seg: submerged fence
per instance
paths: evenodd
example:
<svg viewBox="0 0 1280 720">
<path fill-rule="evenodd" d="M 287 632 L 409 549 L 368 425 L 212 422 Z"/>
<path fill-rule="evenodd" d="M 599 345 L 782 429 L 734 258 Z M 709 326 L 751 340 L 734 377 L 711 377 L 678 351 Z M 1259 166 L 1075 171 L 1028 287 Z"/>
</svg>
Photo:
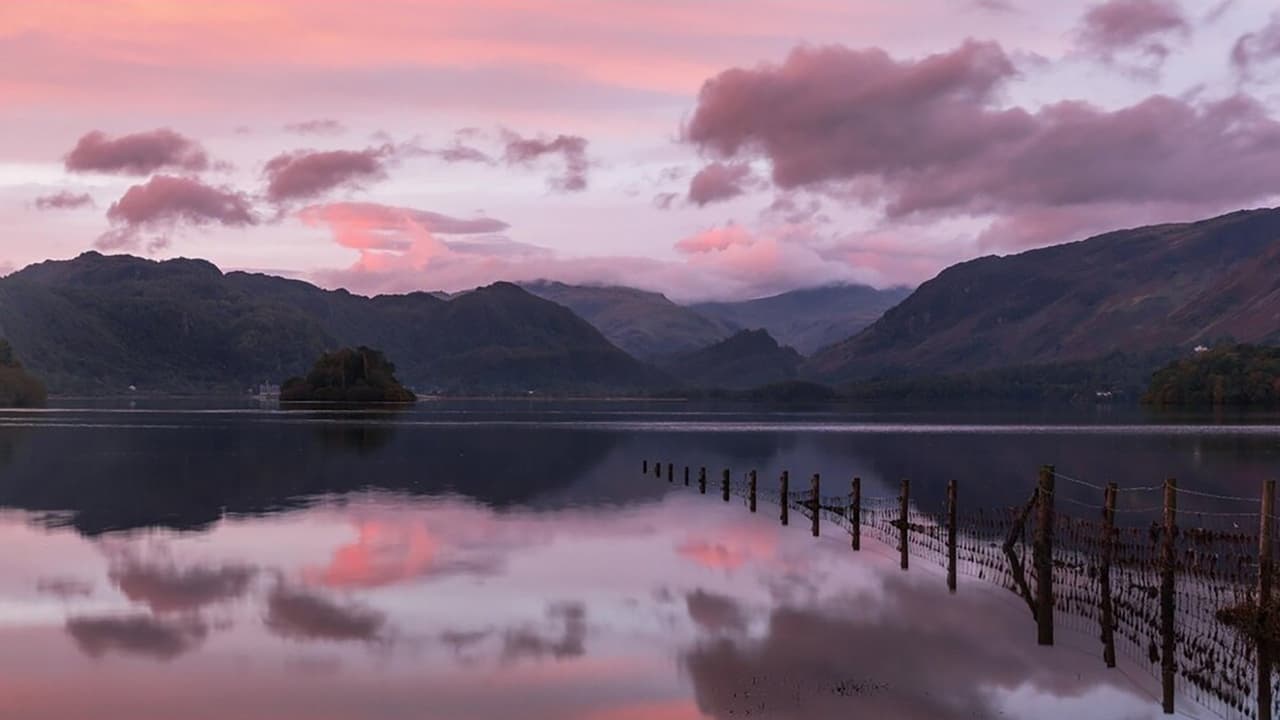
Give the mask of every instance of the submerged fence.
<svg viewBox="0 0 1280 720">
<path fill-rule="evenodd" d="M 811 475 L 807 489 L 792 489 L 790 473 L 783 471 L 773 487 L 762 487 L 755 469 L 736 479 L 728 468 L 721 471 L 716 488 L 725 502 L 739 496 L 754 514 L 761 501 L 778 506 L 781 525 L 789 525 L 793 511 L 809 522 L 812 535 L 820 536 L 823 518 L 849 535 L 852 550 L 860 550 L 863 533 L 897 550 L 902 570 L 916 557 L 945 568 L 948 590 L 956 592 L 958 572 L 996 584 L 1018 595 L 1032 614 L 1039 644 L 1053 645 L 1056 623 L 1098 637 L 1104 665 L 1116 668 L 1118 653 L 1160 680 L 1163 711 L 1173 714 L 1177 689 L 1220 717 L 1271 720 L 1279 708 L 1275 654 L 1280 643 L 1280 610 L 1274 597 L 1275 480 L 1266 480 L 1257 499 L 1181 489 L 1173 478 L 1153 486 L 1126 488 L 1076 479 L 1044 465 L 1026 502 L 1015 507 L 959 509 L 957 483 L 949 481 L 943 507 L 927 508 L 912 502 L 909 481 L 902 480 L 897 497 L 863 497 L 860 478 L 852 478 L 847 493 L 823 495 L 822 477 Z M 676 484 L 675 464 L 643 461 L 642 471 Z M 710 481 L 704 466 L 691 481 L 691 467 L 683 467 L 683 484 L 707 494 Z M 1241 507 L 1230 511 L 1194 509 L 1205 501 Z"/>
</svg>

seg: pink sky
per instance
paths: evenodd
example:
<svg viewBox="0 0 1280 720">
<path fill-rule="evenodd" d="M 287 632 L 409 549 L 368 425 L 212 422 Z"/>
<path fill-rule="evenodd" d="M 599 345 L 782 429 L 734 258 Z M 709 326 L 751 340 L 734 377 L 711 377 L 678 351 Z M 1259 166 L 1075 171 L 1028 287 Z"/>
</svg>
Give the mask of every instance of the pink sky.
<svg viewBox="0 0 1280 720">
<path fill-rule="evenodd" d="M 829 282 L 918 283 L 959 260 L 1077 239 L 1102 230 L 1274 204 L 1280 185 L 1280 14 L 1265 3 L 1242 0 L 1120 0 L 1050 4 L 1028 0 L 574 0 L 218 2 L 12 0 L 0 8 L 0 272 L 89 250 L 208 258 L 223 267 L 267 270 L 367 293 L 432 289 L 454 291 L 501 279 L 615 283 L 660 290 L 677 299 L 747 297 Z"/>
</svg>

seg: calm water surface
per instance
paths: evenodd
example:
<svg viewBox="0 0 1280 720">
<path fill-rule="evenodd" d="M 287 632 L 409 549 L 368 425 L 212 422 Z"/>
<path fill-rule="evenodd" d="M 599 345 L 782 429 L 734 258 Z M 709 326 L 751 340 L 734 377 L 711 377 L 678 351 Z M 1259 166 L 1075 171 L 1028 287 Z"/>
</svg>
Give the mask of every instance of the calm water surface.
<svg viewBox="0 0 1280 720">
<path fill-rule="evenodd" d="M 1183 487 L 1250 497 L 1280 461 L 1280 418 L 1152 416 L 1124 409 L 954 413 L 816 411 L 782 413 L 658 403 L 425 403 L 403 412 L 289 411 L 247 407 L 83 407 L 0 414 L 0 718 L 366 718 L 668 720 L 755 718 L 1158 718 L 1145 677 L 1101 668 L 1094 639 L 1065 633 L 1059 648 L 1040 649 L 1019 600 L 975 580 L 950 597 L 934 569 L 898 570 L 889 551 L 874 544 L 855 555 L 834 531 L 815 541 L 801 522 L 782 529 L 769 505 L 758 514 L 639 474 L 640 460 L 761 472 L 762 484 L 786 468 L 800 478 L 819 471 L 837 494 L 858 474 L 867 496 L 893 494 L 900 477 L 911 477 L 917 504 L 938 506 L 948 478 L 960 481 L 962 505 L 993 506 L 1025 501 L 1040 463 L 1087 482 L 1149 485 L 1175 475 Z M 1066 484 L 1063 497 L 1093 502 L 1091 488 Z M 1207 499 L 1197 510 L 1220 511 L 1230 502 Z"/>
</svg>

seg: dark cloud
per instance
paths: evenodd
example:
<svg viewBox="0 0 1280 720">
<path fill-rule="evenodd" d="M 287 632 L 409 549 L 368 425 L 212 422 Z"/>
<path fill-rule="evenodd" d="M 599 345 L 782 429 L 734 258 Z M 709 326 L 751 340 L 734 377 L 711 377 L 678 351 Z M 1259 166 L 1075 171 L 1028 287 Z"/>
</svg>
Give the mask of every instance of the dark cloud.
<svg viewBox="0 0 1280 720">
<path fill-rule="evenodd" d="M 281 587 L 273 590 L 268 599 L 268 609 L 265 622 L 270 631 L 282 637 L 305 640 L 372 642 L 378 640 L 385 623 L 385 615 L 375 610 L 351 604 L 339 604 L 321 596 Z"/>
<path fill-rule="evenodd" d="M 511 165 L 529 165 L 545 156 L 559 156 L 563 164 L 563 173 L 548 179 L 548 185 L 554 190 L 562 192 L 574 192 L 586 189 L 588 182 L 587 178 L 589 163 L 586 153 L 588 142 L 584 137 L 560 134 L 551 139 L 522 137 L 518 134 L 511 131 L 504 131 L 504 160 Z"/>
<path fill-rule="evenodd" d="M 189 618 L 173 621 L 163 621 L 147 615 L 135 615 L 126 617 L 81 617 L 67 619 L 66 629 L 80 650 L 91 657 L 97 658 L 111 652 L 144 656 L 159 660 L 170 660 L 199 646 L 208 634 L 207 626 L 197 620 Z"/>
<path fill-rule="evenodd" d="M 149 566 L 130 560 L 112 568 L 110 578 L 129 600 L 146 604 L 155 613 L 194 611 L 207 605 L 240 597 L 247 591 L 256 572 L 255 568 L 235 565 L 220 567 L 195 567 L 184 569 L 168 566 Z"/>
<path fill-rule="evenodd" d="M 875 199 L 891 219 L 917 214 L 1015 214 L 1070 207 L 1086 215 L 1099 203 L 1157 204 L 1199 213 L 1239 205 L 1274 194 L 1280 187 L 1280 126 L 1260 103 L 1243 94 L 1208 103 L 1157 96 L 1111 111 L 1080 102 L 1064 101 L 1033 111 L 999 104 L 999 90 L 1018 71 L 998 44 L 970 42 L 955 50 L 914 61 L 896 61 L 878 49 L 856 51 L 840 47 L 795 49 L 783 64 L 725 71 L 705 84 L 684 135 L 688 141 L 727 160 L 763 157 L 771 161 L 773 183 L 783 189 L 807 188 L 845 199 Z"/>
<path fill-rule="evenodd" d="M 747 628 L 747 617 L 740 605 L 730 597 L 701 590 L 697 590 L 686 595 L 686 606 L 690 620 L 706 630 L 717 633 L 744 633 Z"/>
<path fill-rule="evenodd" d="M 93 584 L 89 582 L 70 578 L 42 578 L 37 581 L 36 587 L 37 593 L 57 597 L 65 600 L 75 598 L 90 597 L 93 593 Z M 0 271 L 0 275 L 5 274 Z"/>
<path fill-rule="evenodd" d="M 344 133 L 347 129 L 341 122 L 331 119 L 316 119 L 306 121 L 284 124 L 284 129 L 288 132 L 303 135 L 335 135 Z"/>
<path fill-rule="evenodd" d="M 433 155 L 448 163 L 455 163 L 472 162 L 486 164 L 491 164 L 495 161 L 486 153 L 478 149 L 458 142 L 454 144 L 428 152 Z"/>
<path fill-rule="evenodd" d="M 74 172 L 94 172 L 145 175 L 162 169 L 198 172 L 209 168 L 209 159 L 199 143 L 168 128 L 110 138 L 100 131 L 93 131 L 81 137 L 74 148 L 64 159 L 66 170 Z"/>
<path fill-rule="evenodd" d="M 256 221 L 249 198 L 243 194 L 224 187 L 212 187 L 192 178 L 156 175 L 143 184 L 130 187 L 126 193 L 108 209 L 107 216 L 115 228 L 101 236 L 97 242 L 98 247 L 105 249 L 117 249 L 136 246 L 142 234 L 171 228 L 180 223 L 198 226 L 216 225 L 235 226 L 253 225 Z"/>
<path fill-rule="evenodd" d="M 1208 10 L 1203 17 L 1204 24 L 1211 24 L 1216 22 L 1229 12 L 1234 7 L 1236 0 L 1223 0 Z"/>
<path fill-rule="evenodd" d="M 1098 54 L 1104 61 L 1111 62 L 1121 55 L 1137 55 L 1146 61 L 1133 69 L 1149 72 L 1154 71 L 1171 52 L 1167 42 L 1171 35 L 1189 35 L 1192 27 L 1174 0 L 1108 0 L 1090 8 L 1083 17 L 1077 33 L 1081 45 L 1087 50 Z"/>
<path fill-rule="evenodd" d="M 985 11 L 1003 13 L 1013 12 L 1016 8 L 1010 0 L 972 0 L 973 6 Z"/>
<path fill-rule="evenodd" d="M 773 610 L 763 638 L 717 636 L 701 641 L 683 659 L 694 685 L 698 706 L 709 717 L 724 718 L 748 714 L 780 720 L 832 720 L 851 717 L 945 720 L 1004 716 L 994 702 L 996 688 L 1074 698 L 1101 684 L 1131 695 L 1134 706 L 1149 701 L 1122 677 L 1100 682 L 1083 678 L 1079 666 L 1093 659 L 1074 653 L 1044 653 L 1035 644 L 1032 624 L 1010 621 L 1007 614 L 1021 610 L 1011 598 L 1007 603 L 993 593 L 979 592 L 939 598 L 935 590 L 911 578 L 886 575 L 883 592 L 844 599 L 828 610 L 785 607 Z M 1112 708 L 1098 708 L 1098 717 L 1117 717 Z"/>
<path fill-rule="evenodd" d="M 690 182 L 687 197 L 690 202 L 700 206 L 732 198 L 745 193 L 745 183 L 751 179 L 751 169 L 747 163 L 728 163 L 714 162 L 707 165 L 694 175 Z"/>
<path fill-rule="evenodd" d="M 558 626 L 556 635 L 544 634 L 531 627 L 510 629 L 504 633 L 502 656 L 504 660 L 539 659 L 546 657 L 562 660 L 582 656 L 585 652 L 585 642 L 587 631 L 585 607 L 578 603 L 557 603 L 547 609 L 548 619 Z"/>
<path fill-rule="evenodd" d="M 1241 36 L 1234 44 L 1231 55 L 1231 64 L 1241 79 L 1253 79 L 1258 67 L 1280 59 L 1280 11 L 1272 14 L 1268 23 L 1259 30 Z"/>
<path fill-rule="evenodd" d="M 358 187 L 363 182 L 381 179 L 386 176 L 386 164 L 394 150 L 389 146 L 354 151 L 350 150 L 318 151 L 306 150 L 280 154 L 267 161 L 263 172 L 268 180 L 266 198 L 276 204 L 293 200 L 314 198 L 339 187 Z"/>
<path fill-rule="evenodd" d="M 93 205 L 93 198 L 87 193 L 75 193 L 65 190 L 53 194 L 36 197 L 35 207 L 40 210 L 67 209 L 74 209 Z"/>
<path fill-rule="evenodd" d="M 669 210 L 681 194 L 672 192 L 665 192 L 657 194 L 653 197 L 652 202 L 656 208 L 664 210 Z"/>
</svg>

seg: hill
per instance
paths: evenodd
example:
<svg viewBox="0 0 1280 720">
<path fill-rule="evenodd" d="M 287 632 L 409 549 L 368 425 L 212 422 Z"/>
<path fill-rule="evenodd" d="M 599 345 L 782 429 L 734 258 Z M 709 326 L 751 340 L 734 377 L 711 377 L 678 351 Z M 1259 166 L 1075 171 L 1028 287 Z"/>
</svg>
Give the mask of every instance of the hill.
<svg viewBox="0 0 1280 720">
<path fill-rule="evenodd" d="M 4 340 L 0 338 L 0 408 L 12 407 L 27 408 L 43 406 L 46 400 L 46 392 L 42 383 L 26 371 L 15 356 L 10 345 Z"/>
<path fill-rule="evenodd" d="M 911 294 L 908 288 L 898 287 L 882 290 L 862 285 L 835 285 L 799 290 L 747 301 L 693 304 L 692 309 L 705 316 L 719 320 L 736 328 L 765 329 L 780 342 L 808 355 L 851 336 L 874 322 L 886 311 Z"/>
<path fill-rule="evenodd" d="M 395 367 L 380 351 L 362 346 L 358 348 L 342 348 L 321 356 L 306 376 L 290 378 L 283 383 L 280 395 L 281 402 L 313 401 L 373 403 L 410 403 L 416 400 L 415 394 L 403 387 L 395 377 Z"/>
<path fill-rule="evenodd" d="M 376 346 L 401 362 L 399 373 L 407 385 L 448 392 L 597 392 L 649 388 L 669 382 L 662 374 L 625 354 L 570 310 L 502 282 L 445 300 L 426 293 L 365 298 L 342 290 L 327 291 L 303 282 L 256 274 L 223 273 L 207 261 L 181 259 L 157 262 L 131 257 L 86 253 L 73 260 L 41 263 L 0 279 L 0 335 L 10 340 L 55 392 L 117 393 L 131 385 L 154 392 L 236 390 L 267 380 L 302 374 L 324 351 L 343 346 Z"/>
<path fill-rule="evenodd" d="M 1118 352 L 1137 356 L 1210 343 L 1226 337 L 1249 342 L 1280 341 L 1280 210 L 1241 211 L 1205 221 L 1116 231 L 1082 241 L 1001 257 L 984 257 L 950 267 L 923 285 L 864 331 L 813 356 L 804 369 L 806 375 L 833 383 L 875 378 L 945 375 L 1011 367 L 1088 362 Z"/>
<path fill-rule="evenodd" d="M 796 378 L 803 357 L 792 348 L 782 346 L 765 330 L 743 330 L 724 340 L 702 349 L 672 357 L 663 363 L 664 368 L 687 384 L 696 388 L 742 390 L 784 382 Z"/>
<path fill-rule="evenodd" d="M 1177 360 L 1154 374 L 1143 402 L 1158 405 L 1203 406 L 1238 405 L 1280 406 L 1280 348 L 1248 345 L 1224 345 Z"/>
<path fill-rule="evenodd" d="M 529 292 L 567 307 L 589 322 L 617 346 L 635 357 L 648 360 L 696 350 L 728 337 L 738 328 L 734 324 L 706 317 L 689 308 L 676 304 L 661 294 L 626 287 L 569 285 L 557 282 L 542 281 L 523 285 Z"/>
</svg>

